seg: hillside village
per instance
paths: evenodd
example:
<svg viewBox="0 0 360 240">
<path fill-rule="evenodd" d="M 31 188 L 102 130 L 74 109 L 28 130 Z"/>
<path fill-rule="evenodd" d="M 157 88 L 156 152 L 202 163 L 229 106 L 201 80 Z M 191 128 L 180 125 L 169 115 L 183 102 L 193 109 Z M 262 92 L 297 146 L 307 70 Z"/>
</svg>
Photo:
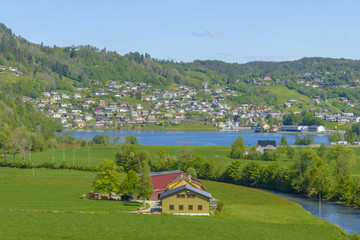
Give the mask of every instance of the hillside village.
<svg viewBox="0 0 360 240">
<path fill-rule="evenodd" d="M 86 87 L 74 87 L 74 92 L 53 89 L 48 92 L 43 92 L 41 98 L 34 99 L 26 96 L 22 97 L 24 102 L 30 102 L 40 111 L 44 112 L 49 118 L 58 119 L 65 129 L 92 128 L 129 128 L 137 126 L 146 127 L 152 126 L 157 127 L 169 127 L 178 125 L 182 122 L 197 123 L 205 123 L 210 126 L 226 129 L 253 128 L 262 131 L 276 131 L 280 129 L 283 117 L 293 106 L 298 104 L 302 100 L 294 98 L 290 98 L 283 104 L 276 106 L 257 105 L 250 103 L 228 104 L 227 97 L 240 97 L 241 93 L 230 87 L 223 86 L 219 83 L 203 81 L 201 89 L 179 84 L 175 89 L 158 89 L 144 82 L 136 84 L 129 81 L 108 81 L 105 85 L 102 81 L 92 80 L 90 85 Z M 325 109 L 319 111 L 311 110 L 315 116 L 329 122 L 348 123 L 360 122 L 360 117 L 351 112 L 347 113 L 330 113 Z M 325 77 L 311 79 L 311 73 L 305 73 L 297 84 L 312 88 L 320 87 L 324 89 L 333 88 L 358 88 L 359 79 L 350 85 L 330 86 L 325 84 Z M 258 80 L 250 81 L 243 83 L 263 86 L 280 85 L 286 84 L 286 81 L 273 81 L 271 77 L 266 76 Z M 7 67 L 0 66 L 0 72 L 9 72 L 18 77 L 22 77 L 26 75 L 14 67 Z M 341 97 L 336 100 L 345 106 L 355 106 L 347 98 Z M 322 101 L 321 96 L 316 96 L 310 101 L 319 106 Z M 268 125 L 267 120 L 268 116 L 276 120 L 276 124 Z M 299 109 L 293 113 L 300 113 Z M 327 72 L 326 75 L 332 74 Z"/>
</svg>

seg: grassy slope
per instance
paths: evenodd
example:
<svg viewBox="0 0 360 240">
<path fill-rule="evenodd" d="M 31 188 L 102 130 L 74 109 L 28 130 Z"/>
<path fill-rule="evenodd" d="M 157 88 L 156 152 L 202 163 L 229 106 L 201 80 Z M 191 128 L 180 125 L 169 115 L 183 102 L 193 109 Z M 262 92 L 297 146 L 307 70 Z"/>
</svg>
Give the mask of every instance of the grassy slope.
<svg viewBox="0 0 360 240">
<path fill-rule="evenodd" d="M 204 181 L 204 185 L 213 196 L 224 201 L 226 210 L 218 216 L 206 217 L 197 217 L 162 215 L 110 214 L 105 213 L 134 208 L 121 202 L 83 200 L 79 197 L 90 188 L 91 178 L 91 173 L 63 170 L 36 170 L 36 176 L 44 176 L 31 178 L 31 170 L 0 168 L 0 187 L 2 191 L 0 218 L 0 238 L 9 239 L 138 239 L 222 239 L 226 238 L 233 239 L 261 239 L 344 239 L 344 233 L 340 229 L 325 221 L 312 216 L 296 204 L 275 195 L 259 190 L 227 184 L 208 181 Z M 66 210 L 66 212 L 54 212 L 34 211 L 35 209 L 48 210 Z M 16 177 L 24 175 L 29 177 Z"/>
<path fill-rule="evenodd" d="M 283 104 L 289 101 L 287 100 L 290 99 L 295 99 L 299 100 L 297 102 L 292 104 L 293 106 L 290 108 L 284 110 L 286 111 L 301 111 L 304 109 L 317 109 L 321 110 L 325 107 L 321 105 L 317 105 L 312 102 L 311 103 L 311 98 L 305 95 L 301 94 L 295 90 L 291 90 L 285 86 L 283 85 L 273 85 L 271 86 L 264 87 L 264 88 L 277 96 L 277 100 L 276 104 L 279 105 Z M 340 110 L 329 103 L 322 103 L 326 105 L 326 107 L 335 111 L 339 112 Z M 303 103 L 303 109 L 301 109 L 297 106 L 295 106 L 299 103 Z"/>
<path fill-rule="evenodd" d="M 278 97 L 277 100 L 277 104 L 283 104 L 286 102 L 288 102 L 288 99 L 296 99 L 299 101 L 306 102 L 310 102 L 311 99 L 310 98 L 306 96 L 301 94 L 295 90 L 291 90 L 285 86 L 283 85 L 272 85 L 274 86 L 269 86 L 265 87 L 265 89 L 276 95 Z"/>
</svg>

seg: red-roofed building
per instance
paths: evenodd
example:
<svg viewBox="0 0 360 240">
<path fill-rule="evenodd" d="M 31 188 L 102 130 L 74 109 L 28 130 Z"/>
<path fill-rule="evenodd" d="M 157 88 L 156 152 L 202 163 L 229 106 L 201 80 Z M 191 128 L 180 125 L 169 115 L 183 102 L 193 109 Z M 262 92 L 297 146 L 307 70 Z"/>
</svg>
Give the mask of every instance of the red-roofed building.
<svg viewBox="0 0 360 240">
<path fill-rule="evenodd" d="M 177 180 L 182 176 L 187 177 L 189 176 L 185 173 L 179 170 L 170 170 L 172 171 L 155 172 L 151 172 L 150 175 L 152 179 L 153 189 L 153 194 L 150 199 L 151 200 L 158 200 L 161 193 L 166 192 L 164 191 L 168 190 L 168 185 L 176 180 Z M 202 183 L 192 177 L 192 180 L 197 182 L 201 184 Z M 202 190 L 206 190 L 202 187 L 201 186 Z"/>
</svg>

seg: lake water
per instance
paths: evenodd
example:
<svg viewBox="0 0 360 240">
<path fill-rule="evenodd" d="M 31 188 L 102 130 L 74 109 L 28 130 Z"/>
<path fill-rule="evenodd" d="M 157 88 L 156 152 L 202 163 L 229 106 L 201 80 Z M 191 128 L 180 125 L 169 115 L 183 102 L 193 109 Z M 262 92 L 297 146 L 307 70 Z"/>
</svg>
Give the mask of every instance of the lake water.
<svg viewBox="0 0 360 240">
<path fill-rule="evenodd" d="M 248 131 L 199 131 L 177 130 L 109 130 L 105 133 L 108 133 L 111 139 L 118 137 L 120 137 L 119 143 L 123 142 L 126 136 L 132 135 L 138 138 L 139 144 L 146 145 L 161 145 L 165 146 L 178 145 L 205 146 L 228 146 L 232 144 L 239 135 L 243 138 L 245 146 L 256 146 L 258 140 L 276 140 L 278 145 L 283 135 L 285 135 L 289 144 L 293 145 L 295 142 L 296 135 L 292 134 L 266 133 L 256 133 Z M 67 131 L 72 134 L 77 138 L 87 140 L 92 138 L 96 135 L 103 134 L 105 130 L 91 130 L 87 131 Z M 315 144 L 322 144 L 320 143 L 328 144 L 327 135 L 314 135 Z M 301 135 L 299 136 L 303 137 L 306 135 Z"/>
<path fill-rule="evenodd" d="M 343 229 L 349 234 L 355 232 L 360 233 L 360 209 L 356 209 L 330 202 L 322 202 L 321 213 L 321 218 L 322 218 L 341 227 Z M 277 195 L 285 198 L 289 200 L 297 203 L 302 206 L 305 210 L 309 211 L 313 216 L 319 216 L 319 204 L 318 200 L 312 199 L 307 198 L 295 195 L 278 192 L 269 191 Z"/>
</svg>

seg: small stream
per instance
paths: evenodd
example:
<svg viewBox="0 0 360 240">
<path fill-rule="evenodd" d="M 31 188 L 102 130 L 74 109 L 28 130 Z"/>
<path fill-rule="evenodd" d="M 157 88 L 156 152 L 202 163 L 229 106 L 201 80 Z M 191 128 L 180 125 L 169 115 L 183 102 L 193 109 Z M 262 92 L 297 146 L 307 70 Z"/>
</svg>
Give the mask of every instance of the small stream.
<svg viewBox="0 0 360 240">
<path fill-rule="evenodd" d="M 356 209 L 354 208 L 348 207 L 335 203 L 323 201 L 321 206 L 321 218 L 326 220 L 339 226 L 343 229 L 349 234 L 355 232 L 360 233 L 360 209 Z M 275 192 L 271 191 L 273 193 L 277 195 L 285 198 L 289 200 L 297 203 L 303 207 L 304 209 L 308 211 L 313 215 L 319 217 L 319 202 L 315 199 L 311 199 L 303 197 L 296 195 L 283 193 L 279 192 Z"/>
</svg>

